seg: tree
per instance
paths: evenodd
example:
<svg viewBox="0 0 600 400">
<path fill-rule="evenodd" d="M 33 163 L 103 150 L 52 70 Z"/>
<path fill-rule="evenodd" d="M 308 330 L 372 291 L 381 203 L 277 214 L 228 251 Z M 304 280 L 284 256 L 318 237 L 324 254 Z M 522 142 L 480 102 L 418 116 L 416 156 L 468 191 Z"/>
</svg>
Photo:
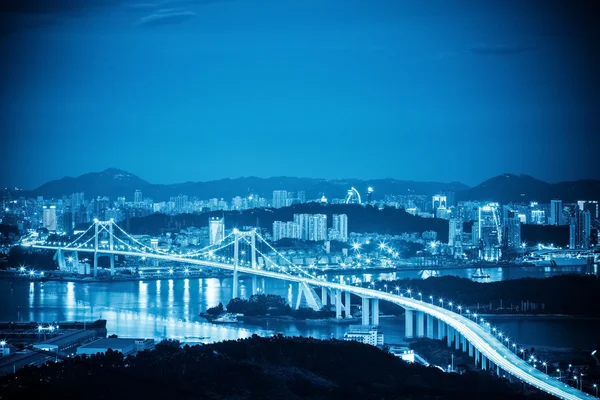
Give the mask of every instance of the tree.
<svg viewBox="0 0 600 400">
<path fill-rule="evenodd" d="M 209 308 L 206 311 L 206 313 L 213 316 L 217 316 L 223 313 L 224 309 L 224 307 L 222 303 L 220 301 L 219 304 L 217 306 Z"/>
</svg>

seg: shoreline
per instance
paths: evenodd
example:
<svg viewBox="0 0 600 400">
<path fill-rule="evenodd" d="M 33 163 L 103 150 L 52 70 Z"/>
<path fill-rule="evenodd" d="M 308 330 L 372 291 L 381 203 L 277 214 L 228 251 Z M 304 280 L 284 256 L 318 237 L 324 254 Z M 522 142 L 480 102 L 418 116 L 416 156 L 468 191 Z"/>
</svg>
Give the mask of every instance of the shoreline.
<svg viewBox="0 0 600 400">
<path fill-rule="evenodd" d="M 180 275 L 166 276 L 133 277 L 113 279 L 104 279 L 85 277 L 87 278 L 71 277 L 57 277 L 31 278 L 24 276 L 15 275 L 11 276 L 2 275 L 0 275 L 0 280 L 21 281 L 37 283 L 52 282 L 66 282 L 89 283 L 114 283 L 125 282 L 167 280 L 201 279 L 215 278 L 219 279 L 231 277 L 230 275 L 196 274 L 185 276 Z"/>
</svg>

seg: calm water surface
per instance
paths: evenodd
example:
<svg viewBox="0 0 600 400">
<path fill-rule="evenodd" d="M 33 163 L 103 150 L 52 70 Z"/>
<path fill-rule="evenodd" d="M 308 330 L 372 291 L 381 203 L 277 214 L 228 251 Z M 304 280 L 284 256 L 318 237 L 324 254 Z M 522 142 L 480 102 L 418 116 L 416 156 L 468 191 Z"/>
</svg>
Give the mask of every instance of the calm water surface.
<svg viewBox="0 0 600 400">
<path fill-rule="evenodd" d="M 232 294 L 232 278 L 191 278 L 178 280 L 158 279 L 129 282 L 101 283 L 61 282 L 33 282 L 0 280 L 0 321 L 36 321 L 41 322 L 106 319 L 108 332 L 124 337 L 176 338 L 185 342 L 211 342 L 248 337 L 253 334 L 268 335 L 279 333 L 290 336 L 310 336 L 321 339 L 342 338 L 349 326 L 330 323 L 293 322 L 269 320 L 231 325 L 216 325 L 205 322 L 198 314 L 221 302 L 226 305 Z M 600 321 L 596 320 L 498 320 L 495 324 L 519 342 L 541 346 L 573 347 L 592 349 L 600 346 Z M 546 277 L 567 272 L 595 272 L 578 269 L 538 269 L 495 268 L 485 270 L 491 275 L 490 280 L 514 279 L 524 277 Z M 346 281 L 412 278 L 434 275 L 452 275 L 470 277 L 474 270 L 443 270 L 423 272 L 416 271 L 388 274 L 345 276 Z M 258 279 L 258 285 L 265 293 L 282 295 L 292 304 L 296 295 L 296 286 L 280 280 Z M 404 335 L 403 318 L 382 318 L 380 322 L 387 343 L 402 343 Z M 251 280 L 242 278 L 240 286 L 241 296 L 247 298 Z"/>
</svg>

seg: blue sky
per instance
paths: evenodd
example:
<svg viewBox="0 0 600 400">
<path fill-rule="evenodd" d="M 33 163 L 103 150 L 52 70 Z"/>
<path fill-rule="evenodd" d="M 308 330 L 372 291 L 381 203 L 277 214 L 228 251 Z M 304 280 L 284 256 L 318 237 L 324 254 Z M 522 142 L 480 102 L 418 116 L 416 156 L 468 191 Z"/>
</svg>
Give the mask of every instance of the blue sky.
<svg viewBox="0 0 600 400">
<path fill-rule="evenodd" d="M 333 178 L 391 178 L 414 180 L 457 181 L 472 185 L 503 172 L 524 173 L 550 181 L 600 177 L 591 149 L 598 146 L 598 57 L 594 50 L 597 29 L 590 22 L 595 12 L 587 2 L 511 1 L 293 0 L 154 1 L 150 0 L 25 0 L 2 6 L 1 40 L 3 105 L 0 118 L 3 146 L 0 184 L 34 187 L 48 180 L 117 166 L 156 184 L 254 175 L 264 177 L 282 175 Z"/>
</svg>

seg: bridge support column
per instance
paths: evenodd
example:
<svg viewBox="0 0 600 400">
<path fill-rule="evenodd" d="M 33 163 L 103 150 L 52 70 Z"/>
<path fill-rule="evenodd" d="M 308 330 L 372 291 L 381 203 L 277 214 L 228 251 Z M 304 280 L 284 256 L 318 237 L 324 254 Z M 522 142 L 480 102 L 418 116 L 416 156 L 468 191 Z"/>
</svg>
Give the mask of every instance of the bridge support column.
<svg viewBox="0 0 600 400">
<path fill-rule="evenodd" d="M 351 293 L 349 292 L 345 292 L 345 318 L 352 318 L 351 311 Z"/>
<path fill-rule="evenodd" d="M 454 329 L 448 325 L 447 326 L 447 346 L 450 347 L 452 346 L 452 341 L 454 337 Z"/>
<path fill-rule="evenodd" d="M 234 264 L 233 277 L 232 294 L 232 298 L 238 297 L 238 273 L 239 251 L 239 235 L 236 230 L 234 234 Z"/>
<path fill-rule="evenodd" d="M 336 315 L 336 319 L 341 319 L 342 317 L 342 307 L 341 290 L 337 289 L 335 291 L 335 303 Z"/>
<path fill-rule="evenodd" d="M 405 309 L 405 338 L 410 339 L 414 338 L 413 325 L 413 314 L 414 314 L 412 309 Z"/>
<path fill-rule="evenodd" d="M 446 334 L 446 324 L 442 321 L 438 319 L 437 322 L 438 326 L 438 330 L 437 339 L 439 340 L 443 340 Z"/>
<path fill-rule="evenodd" d="M 496 368 L 497 376 L 500 377 L 500 369 L 498 365 L 496 365 Z"/>
<path fill-rule="evenodd" d="M 432 339 L 434 338 L 434 330 L 433 323 L 434 319 L 432 315 L 427 314 L 426 319 L 426 329 L 427 335 L 426 333 L 427 338 Z"/>
<path fill-rule="evenodd" d="M 487 359 L 482 353 L 481 355 L 481 366 L 482 370 L 487 370 Z"/>
<path fill-rule="evenodd" d="M 475 366 L 478 366 L 480 364 L 479 360 L 480 354 L 478 349 L 476 347 L 474 351 L 475 353 L 474 362 L 475 360 Z"/>
<path fill-rule="evenodd" d="M 459 332 L 455 330 L 455 335 L 454 339 L 455 343 L 455 349 L 458 350 L 460 349 L 461 339 L 462 341 L 461 336 Z"/>
<path fill-rule="evenodd" d="M 372 325 L 378 326 L 379 324 L 379 299 L 375 298 L 374 297 L 371 301 L 372 305 Z"/>
<path fill-rule="evenodd" d="M 469 342 L 467 342 L 468 352 L 470 357 L 474 357 L 474 349 L 473 345 Z"/>
<path fill-rule="evenodd" d="M 76 271 L 78 272 L 79 270 L 79 263 L 78 252 L 76 251 L 75 250 L 72 254 L 73 259 L 71 267 L 71 272 Z"/>
<path fill-rule="evenodd" d="M 466 338 L 463 336 L 461 336 L 462 351 L 465 352 L 469 351 L 468 350 L 467 346 L 468 347 Z"/>
<path fill-rule="evenodd" d="M 327 306 L 328 304 L 328 299 L 327 288 L 323 287 L 321 289 L 321 299 L 324 306 Z"/>
<path fill-rule="evenodd" d="M 424 313 L 421 311 L 417 311 L 416 314 L 416 338 L 420 338 L 424 337 L 424 330 L 425 332 L 424 326 L 425 322 L 424 317 Z"/>
<path fill-rule="evenodd" d="M 367 297 L 363 297 L 362 300 L 362 325 L 369 325 L 370 320 L 369 316 L 370 306 L 370 299 Z"/>
<path fill-rule="evenodd" d="M 254 275 L 252 277 L 252 295 L 256 295 L 257 293 L 257 277 L 258 276 Z"/>
</svg>

